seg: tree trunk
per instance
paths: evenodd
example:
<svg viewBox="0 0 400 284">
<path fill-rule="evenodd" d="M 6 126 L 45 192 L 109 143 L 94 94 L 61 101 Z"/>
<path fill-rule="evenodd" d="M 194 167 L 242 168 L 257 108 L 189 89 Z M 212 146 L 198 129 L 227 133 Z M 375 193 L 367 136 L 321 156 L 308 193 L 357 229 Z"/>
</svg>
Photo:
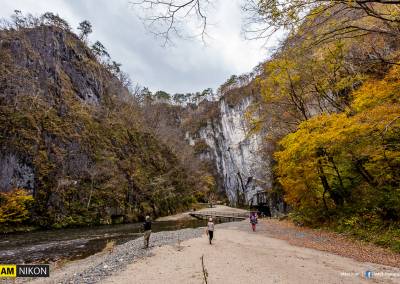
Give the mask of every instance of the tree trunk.
<svg viewBox="0 0 400 284">
<path fill-rule="evenodd" d="M 95 178 L 91 177 L 91 188 L 88 201 L 87 205 L 87 209 L 89 208 L 90 204 L 93 191 L 94 187 L 94 179 Z"/>
<path fill-rule="evenodd" d="M 374 179 L 370 173 L 366 170 L 362 162 L 362 160 L 358 159 L 354 161 L 356 171 L 361 175 L 361 176 L 370 186 L 374 187 L 378 186 L 377 185 Z"/>
<path fill-rule="evenodd" d="M 321 181 L 324 190 L 323 193 L 323 201 L 325 209 L 328 211 L 328 207 L 326 202 L 326 198 L 325 197 L 327 192 L 329 193 L 331 192 L 331 188 L 330 187 L 327 179 L 324 173 L 324 172 L 321 161 L 319 159 L 318 164 L 318 171 L 319 177 Z"/>
</svg>

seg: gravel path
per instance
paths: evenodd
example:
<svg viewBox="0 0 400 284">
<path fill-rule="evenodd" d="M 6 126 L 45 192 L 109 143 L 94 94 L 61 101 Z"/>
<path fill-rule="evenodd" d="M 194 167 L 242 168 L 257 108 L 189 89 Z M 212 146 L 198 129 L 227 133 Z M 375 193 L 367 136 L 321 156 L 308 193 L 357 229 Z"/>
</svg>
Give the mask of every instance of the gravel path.
<svg viewBox="0 0 400 284">
<path fill-rule="evenodd" d="M 102 284 L 125 284 L 138 283 L 142 284 L 175 283 L 189 283 L 197 284 L 204 283 L 203 269 L 207 271 L 208 283 L 213 284 L 219 283 L 240 284 L 278 283 L 315 284 L 325 283 L 334 284 L 378 283 L 387 284 L 400 283 L 400 269 L 393 267 L 367 262 L 360 262 L 353 259 L 319 250 L 312 249 L 290 244 L 289 242 L 268 236 L 267 231 L 273 228 L 269 223 L 261 220 L 255 233 L 251 231 L 248 221 L 225 224 L 216 227 L 215 237 L 213 245 L 209 245 L 206 236 L 183 241 L 179 246 L 172 246 L 168 245 L 154 248 L 152 257 L 143 258 L 127 266 L 123 271 L 113 274 L 100 282 Z M 297 231 L 297 234 L 289 235 L 295 239 L 313 239 L 313 233 Z M 366 271 L 370 271 L 372 278 L 365 276 Z M 288 231 L 282 228 L 281 234 L 285 235 Z"/>
</svg>

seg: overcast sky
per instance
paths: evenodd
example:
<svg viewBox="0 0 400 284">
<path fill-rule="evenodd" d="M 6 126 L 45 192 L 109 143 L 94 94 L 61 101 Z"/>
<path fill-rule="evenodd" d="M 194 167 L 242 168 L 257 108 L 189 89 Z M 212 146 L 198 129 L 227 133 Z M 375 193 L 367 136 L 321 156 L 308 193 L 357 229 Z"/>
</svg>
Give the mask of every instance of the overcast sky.
<svg viewBox="0 0 400 284">
<path fill-rule="evenodd" d="M 23 12 L 38 15 L 48 11 L 58 14 L 69 22 L 75 29 L 79 22 L 86 19 L 92 23 L 94 32 L 88 37 L 91 42 L 98 40 L 106 46 L 113 60 L 122 64 L 122 69 L 130 75 L 132 81 L 148 87 L 153 91 L 163 90 L 172 94 L 178 92 L 182 93 L 200 91 L 209 87 L 215 89 L 233 74 L 240 74 L 249 72 L 261 61 L 268 56 L 268 51 L 262 47 L 263 42 L 249 41 L 244 40 L 241 35 L 241 14 L 239 0 L 220 0 L 221 5 L 214 6 L 211 20 L 213 25 L 209 31 L 210 37 L 205 45 L 199 40 L 177 40 L 173 46 L 162 47 L 162 41 L 146 31 L 138 17 L 138 11 L 129 5 L 129 0 L 1 0 L 0 17 L 7 18 L 17 9 Z M 276 44 L 271 42 L 270 46 Z"/>
</svg>

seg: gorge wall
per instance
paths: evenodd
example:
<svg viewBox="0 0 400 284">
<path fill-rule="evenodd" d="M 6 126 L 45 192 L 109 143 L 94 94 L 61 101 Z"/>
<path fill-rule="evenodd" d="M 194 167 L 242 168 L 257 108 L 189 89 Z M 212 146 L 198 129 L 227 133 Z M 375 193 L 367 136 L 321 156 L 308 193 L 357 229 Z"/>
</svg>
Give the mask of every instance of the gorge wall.
<svg viewBox="0 0 400 284">
<path fill-rule="evenodd" d="M 212 117 L 202 118 L 204 120 L 201 126 L 194 134 L 187 133 L 187 138 L 190 144 L 194 146 L 204 144 L 199 154 L 202 159 L 207 159 L 213 161 L 220 178 L 220 189 L 225 192 L 231 204 L 257 204 L 256 193 L 268 189 L 272 189 L 272 180 L 271 157 L 264 154 L 263 148 L 265 144 L 261 143 L 266 132 L 250 133 L 250 125 L 245 116 L 254 99 L 252 96 L 246 96 L 233 104 L 228 101 L 223 95 L 220 100 L 216 102 L 211 107 L 210 103 L 199 106 L 198 112 L 209 111 L 212 107 L 216 108 Z"/>
<path fill-rule="evenodd" d="M 181 210 L 186 210 L 195 199 L 194 194 L 203 190 L 200 173 L 191 172 L 183 164 L 178 152 L 172 152 L 170 145 L 160 139 L 144 118 L 144 110 L 105 61 L 74 34 L 65 28 L 43 23 L 26 28 L 0 29 L 0 212 L 12 212 L 0 221 L 0 232 L 21 224 L 32 224 L 43 227 L 60 227 L 93 224 L 107 224 L 120 221 L 131 222 L 137 221 L 147 215 L 159 216 L 171 214 Z M 33 202 L 24 201 L 25 196 Z"/>
</svg>

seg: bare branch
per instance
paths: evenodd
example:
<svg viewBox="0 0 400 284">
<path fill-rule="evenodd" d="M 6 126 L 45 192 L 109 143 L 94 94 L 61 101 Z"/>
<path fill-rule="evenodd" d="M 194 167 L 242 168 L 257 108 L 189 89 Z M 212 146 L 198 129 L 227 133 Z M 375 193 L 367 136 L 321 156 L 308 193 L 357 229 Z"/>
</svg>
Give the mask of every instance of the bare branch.
<svg viewBox="0 0 400 284">
<path fill-rule="evenodd" d="M 383 0 L 381 1 L 367 0 L 257 0 L 243 0 L 242 10 L 246 19 L 242 27 L 246 39 L 263 39 L 267 40 L 278 31 L 285 30 L 294 35 L 298 30 L 313 31 L 322 28 L 327 41 L 337 39 L 341 37 L 361 36 L 372 33 L 389 35 L 395 33 L 400 34 L 400 1 Z M 149 31 L 164 41 L 163 46 L 172 43 L 174 37 L 200 38 L 204 42 L 207 35 L 208 13 L 207 8 L 220 0 L 137 0 L 129 3 L 136 7 L 140 7 L 143 13 L 140 17 Z M 324 42 L 325 38 L 321 35 L 316 42 Z M 370 24 L 370 19 L 375 19 L 376 26 Z"/>
<path fill-rule="evenodd" d="M 147 29 L 157 37 L 163 39 L 163 46 L 165 46 L 172 43 L 175 37 L 185 38 L 186 37 L 198 37 L 204 42 L 207 35 L 207 9 L 210 4 L 219 0 L 140 0 L 142 1 L 131 2 L 131 5 L 140 7 L 143 13 L 140 17 Z M 195 31 L 187 31 L 192 29 Z"/>
</svg>

